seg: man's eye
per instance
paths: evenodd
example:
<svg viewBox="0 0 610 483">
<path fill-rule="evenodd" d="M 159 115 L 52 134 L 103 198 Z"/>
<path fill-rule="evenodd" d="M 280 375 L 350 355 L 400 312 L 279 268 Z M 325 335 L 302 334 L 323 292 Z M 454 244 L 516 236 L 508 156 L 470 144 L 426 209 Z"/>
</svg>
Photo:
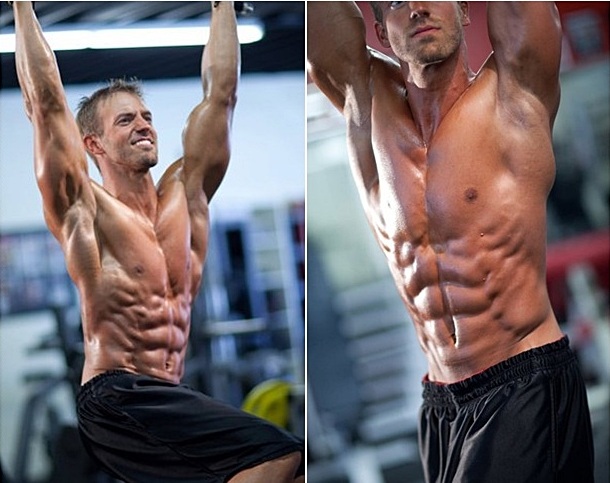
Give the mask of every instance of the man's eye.
<svg viewBox="0 0 610 483">
<path fill-rule="evenodd" d="M 397 8 L 403 4 L 405 2 L 399 1 L 391 1 L 390 3 L 390 7 L 394 9 L 395 8 Z"/>
</svg>

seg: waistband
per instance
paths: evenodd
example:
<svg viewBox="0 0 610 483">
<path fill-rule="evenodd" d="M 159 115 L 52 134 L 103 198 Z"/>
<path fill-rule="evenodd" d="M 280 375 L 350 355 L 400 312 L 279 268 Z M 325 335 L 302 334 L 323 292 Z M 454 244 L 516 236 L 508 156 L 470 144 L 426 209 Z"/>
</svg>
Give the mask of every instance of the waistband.
<svg viewBox="0 0 610 483">
<path fill-rule="evenodd" d="M 548 370 L 572 363 L 575 359 L 575 355 L 569 347 L 569 337 L 565 336 L 559 340 L 536 348 L 528 350 L 499 363 L 465 380 L 449 384 L 445 384 L 424 380 L 422 384 L 424 401 L 428 404 L 442 406 L 466 403 L 486 394 L 492 389 L 508 382 L 516 380 L 540 371 Z"/>
<path fill-rule="evenodd" d="M 127 375 L 137 376 L 130 372 L 123 370 L 110 370 L 103 373 L 97 375 L 92 378 L 84 384 L 80 386 L 79 391 L 77 397 L 77 402 L 80 403 L 83 399 L 92 395 L 97 387 L 106 383 L 108 380 Z"/>
</svg>

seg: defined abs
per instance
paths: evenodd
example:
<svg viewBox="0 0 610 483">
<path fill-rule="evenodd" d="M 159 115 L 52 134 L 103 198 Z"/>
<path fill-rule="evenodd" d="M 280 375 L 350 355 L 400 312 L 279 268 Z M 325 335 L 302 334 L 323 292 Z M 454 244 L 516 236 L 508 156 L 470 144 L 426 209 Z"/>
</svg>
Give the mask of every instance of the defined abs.
<svg viewBox="0 0 610 483">
<path fill-rule="evenodd" d="M 441 286 L 441 279 L 439 271 L 439 256 L 430 246 L 413 248 L 403 246 L 395 253 L 400 255 L 390 260 L 392 271 L 395 275 L 397 284 L 403 298 L 410 308 L 418 313 L 425 320 L 441 318 L 449 312 Z"/>
<path fill-rule="evenodd" d="M 392 268 L 397 285 L 415 323 L 420 326 L 421 331 L 441 345 L 455 343 L 460 330 L 458 326 L 460 319 L 483 316 L 487 314 L 492 304 L 493 299 L 486 287 L 488 273 L 476 257 L 462 257 L 455 253 L 449 253 L 442 247 L 433 247 L 428 245 L 418 247 L 410 251 L 402 250 L 403 257 L 392 260 L 395 264 Z"/>
</svg>

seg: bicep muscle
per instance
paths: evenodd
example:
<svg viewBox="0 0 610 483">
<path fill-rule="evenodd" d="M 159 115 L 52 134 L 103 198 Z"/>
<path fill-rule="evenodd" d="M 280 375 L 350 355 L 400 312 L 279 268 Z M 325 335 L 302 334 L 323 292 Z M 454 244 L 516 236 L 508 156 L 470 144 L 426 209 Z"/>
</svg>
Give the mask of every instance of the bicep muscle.
<svg viewBox="0 0 610 483">
<path fill-rule="evenodd" d="M 88 175 L 86 153 L 77 127 L 73 117 L 66 106 L 53 112 L 38 113 L 34 112 L 32 118 L 34 126 L 35 148 L 35 168 L 37 182 L 42 195 L 45 214 L 49 227 L 54 233 L 58 233 L 68 210 L 76 204 L 82 202 L 85 208 L 93 209 L 94 199 Z"/>
</svg>

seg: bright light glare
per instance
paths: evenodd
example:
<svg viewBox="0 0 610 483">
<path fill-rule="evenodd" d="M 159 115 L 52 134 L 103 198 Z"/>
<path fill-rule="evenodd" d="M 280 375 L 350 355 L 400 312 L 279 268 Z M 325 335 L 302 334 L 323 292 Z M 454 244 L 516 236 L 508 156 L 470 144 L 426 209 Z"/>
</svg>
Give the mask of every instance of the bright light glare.
<svg viewBox="0 0 610 483">
<path fill-rule="evenodd" d="M 185 24 L 181 26 L 160 26 L 156 24 L 147 24 L 147 27 L 115 28 L 90 28 L 58 31 L 48 30 L 43 33 L 53 51 L 68 50 L 133 48 L 188 46 L 204 45 L 209 41 L 210 27 L 205 25 Z M 241 44 L 253 43 L 262 39 L 264 35 L 264 28 L 259 22 L 238 23 L 238 39 Z M 10 33 L 0 34 L 0 53 L 6 53 L 15 52 L 15 33 Z"/>
</svg>

